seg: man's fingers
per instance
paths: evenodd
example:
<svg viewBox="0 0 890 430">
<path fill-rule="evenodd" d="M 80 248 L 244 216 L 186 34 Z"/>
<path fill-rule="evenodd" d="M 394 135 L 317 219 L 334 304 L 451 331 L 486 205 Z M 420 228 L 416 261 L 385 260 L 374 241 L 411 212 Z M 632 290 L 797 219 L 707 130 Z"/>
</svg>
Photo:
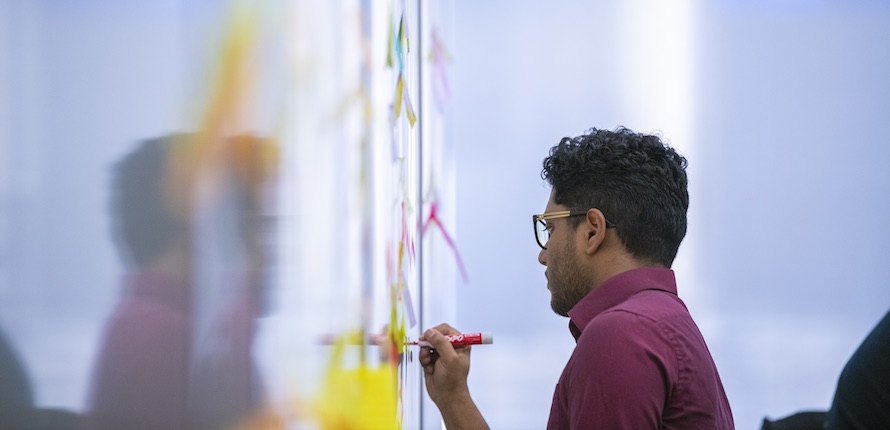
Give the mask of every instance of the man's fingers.
<svg viewBox="0 0 890 430">
<path fill-rule="evenodd" d="M 446 360 L 446 362 L 457 358 L 457 353 L 447 337 L 436 329 L 429 329 L 423 335 L 430 344 L 430 347 L 435 350 L 438 357 Z"/>
<path fill-rule="evenodd" d="M 419 360 L 422 365 L 426 365 L 432 362 L 432 354 L 429 348 L 427 347 L 422 347 L 421 352 L 419 355 Z"/>
</svg>

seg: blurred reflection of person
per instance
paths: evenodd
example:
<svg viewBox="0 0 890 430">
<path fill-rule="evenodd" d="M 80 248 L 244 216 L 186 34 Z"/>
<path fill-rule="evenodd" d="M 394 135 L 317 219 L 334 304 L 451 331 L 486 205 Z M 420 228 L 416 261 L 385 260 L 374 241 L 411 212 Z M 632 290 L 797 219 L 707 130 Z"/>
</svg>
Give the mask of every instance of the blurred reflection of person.
<svg viewBox="0 0 890 430">
<path fill-rule="evenodd" d="M 238 203 L 225 205 L 220 217 L 236 221 L 219 227 L 237 230 L 230 235 L 240 237 L 241 273 L 262 273 L 263 258 L 259 247 L 261 178 L 256 174 L 243 174 L 260 170 L 253 165 L 261 158 L 252 154 L 264 141 L 247 137 L 227 140 L 221 151 L 187 165 L 177 164 L 195 148 L 196 134 L 177 134 L 144 141 L 114 167 L 112 188 L 113 237 L 127 267 L 119 302 L 107 322 L 94 373 L 87 427 L 99 429 L 170 429 L 231 427 L 260 404 L 258 379 L 250 358 L 254 318 L 257 314 L 261 289 L 255 276 L 239 277 L 238 287 L 229 287 L 228 302 L 210 315 L 202 311 L 204 296 L 197 287 L 204 283 L 207 261 L 202 255 L 199 221 L 213 219 L 221 194 Z M 211 183 L 209 194 L 199 195 L 199 181 Z"/>
</svg>

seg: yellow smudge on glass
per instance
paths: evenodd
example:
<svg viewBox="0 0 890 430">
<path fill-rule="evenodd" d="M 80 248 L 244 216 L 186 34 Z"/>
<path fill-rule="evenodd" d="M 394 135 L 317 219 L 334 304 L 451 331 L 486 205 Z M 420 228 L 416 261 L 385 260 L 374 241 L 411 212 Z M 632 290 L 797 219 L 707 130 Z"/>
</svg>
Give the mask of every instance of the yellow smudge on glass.
<svg viewBox="0 0 890 430">
<path fill-rule="evenodd" d="M 394 30 L 393 25 L 392 10 L 390 10 L 390 16 L 388 22 L 387 47 L 386 66 L 392 68 L 394 64 L 392 55 L 394 39 Z"/>
<path fill-rule="evenodd" d="M 344 367 L 344 358 L 348 336 L 342 336 L 335 342 L 322 387 L 313 404 L 320 428 L 328 430 L 397 429 L 401 427 L 397 415 L 397 368 L 393 365 L 384 363 L 378 366 L 372 366 L 363 361 L 353 368 Z"/>
<path fill-rule="evenodd" d="M 401 297 L 401 290 L 405 287 L 404 282 L 400 280 L 392 285 L 391 297 L 390 320 L 388 327 L 388 334 L 390 338 L 391 348 L 391 361 L 397 363 L 399 354 L 403 353 L 406 344 L 407 334 L 405 324 L 404 312 L 398 313 L 398 302 L 404 303 L 402 299 L 397 300 L 396 297 Z"/>
<path fill-rule="evenodd" d="M 169 206 L 176 216 L 186 220 L 191 215 L 193 191 L 190 187 L 182 184 L 194 184 L 196 175 L 213 174 L 221 152 L 225 149 L 221 143 L 226 136 L 236 134 L 246 127 L 249 94 L 254 90 L 253 74 L 251 58 L 255 49 L 257 22 L 256 11 L 242 7 L 234 7 L 225 27 L 209 78 L 210 89 L 198 118 L 198 130 L 183 142 L 171 148 L 171 161 L 164 186 Z"/>
<path fill-rule="evenodd" d="M 250 104 L 249 95 L 255 91 L 254 70 L 253 57 L 256 51 L 257 29 L 257 11 L 243 6 L 233 8 L 224 30 L 216 59 L 216 64 L 209 77 L 211 82 L 210 93 L 199 126 L 202 133 L 206 134 L 206 139 L 212 142 L 225 135 L 237 132 L 246 128 Z M 204 142 L 204 147 L 209 143 Z"/>
<path fill-rule="evenodd" d="M 412 128 L 417 120 L 416 114 L 410 100 L 407 89 L 404 88 L 404 77 L 400 73 L 397 83 L 395 93 L 395 99 L 393 107 L 394 111 L 394 118 L 399 118 L 401 113 L 401 109 L 404 97 L 405 102 L 407 117 Z"/>
<path fill-rule="evenodd" d="M 413 106 L 411 102 L 410 97 L 406 90 L 405 95 L 406 113 L 411 127 L 414 126 L 417 119 Z"/>
<path fill-rule="evenodd" d="M 402 100 L 404 85 L 404 81 L 403 76 L 399 75 L 396 88 L 394 107 L 394 117 L 399 118 L 401 111 Z"/>
</svg>

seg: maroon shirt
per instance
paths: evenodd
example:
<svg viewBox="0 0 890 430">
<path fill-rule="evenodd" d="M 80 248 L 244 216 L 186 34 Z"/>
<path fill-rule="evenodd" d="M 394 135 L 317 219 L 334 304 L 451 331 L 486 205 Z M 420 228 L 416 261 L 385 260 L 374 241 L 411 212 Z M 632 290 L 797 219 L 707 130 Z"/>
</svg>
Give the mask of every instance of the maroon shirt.
<svg viewBox="0 0 890 430">
<path fill-rule="evenodd" d="M 191 334 L 190 283 L 158 273 L 140 272 L 126 276 L 123 297 L 109 320 L 99 354 L 93 382 L 91 403 L 86 428 L 91 430 L 134 429 L 186 429 L 188 424 L 187 407 Z"/>
<path fill-rule="evenodd" d="M 93 382 L 90 411 L 84 428 L 92 430 L 145 429 L 212 429 L 231 428 L 258 406 L 261 393 L 251 356 L 254 310 L 246 300 L 236 300 L 228 310 L 222 314 L 211 337 L 199 339 L 193 337 L 195 315 L 192 308 L 192 286 L 189 282 L 145 270 L 127 276 L 123 297 L 109 321 L 100 351 Z M 204 351 L 208 357 L 198 358 L 192 353 L 199 341 L 215 347 Z"/>
<path fill-rule="evenodd" d="M 569 326 L 577 344 L 556 386 L 547 429 L 699 429 L 716 430 L 734 429 L 730 407 L 716 367 L 700 332 L 677 293 L 673 270 L 661 268 L 644 268 L 624 272 L 608 280 L 586 296 L 569 311 Z"/>
</svg>

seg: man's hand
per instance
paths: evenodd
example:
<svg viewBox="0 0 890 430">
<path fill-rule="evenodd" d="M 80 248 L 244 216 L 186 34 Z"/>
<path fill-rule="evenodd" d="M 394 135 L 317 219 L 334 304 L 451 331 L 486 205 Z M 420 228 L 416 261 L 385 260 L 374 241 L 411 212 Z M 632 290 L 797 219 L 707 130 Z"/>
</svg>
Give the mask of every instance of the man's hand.
<svg viewBox="0 0 890 430">
<path fill-rule="evenodd" d="M 460 332 L 447 324 L 441 324 L 435 328 L 427 330 L 420 338 L 430 343 L 431 347 L 421 347 L 419 360 L 424 370 L 426 387 L 431 399 L 438 404 L 442 401 L 449 401 L 453 398 L 463 396 L 469 396 L 467 382 L 470 363 L 470 346 L 454 348 L 448 340 L 447 335 L 461 334 Z"/>
<path fill-rule="evenodd" d="M 470 396 L 467 383 L 470 363 L 470 346 L 455 348 L 448 339 L 448 335 L 460 334 L 461 332 L 446 324 L 441 324 L 435 328 L 427 330 L 419 339 L 429 342 L 430 347 L 421 347 L 419 360 L 424 370 L 425 386 L 430 397 L 438 407 L 447 428 L 456 430 L 473 429 L 488 429 L 487 425 Z"/>
</svg>

